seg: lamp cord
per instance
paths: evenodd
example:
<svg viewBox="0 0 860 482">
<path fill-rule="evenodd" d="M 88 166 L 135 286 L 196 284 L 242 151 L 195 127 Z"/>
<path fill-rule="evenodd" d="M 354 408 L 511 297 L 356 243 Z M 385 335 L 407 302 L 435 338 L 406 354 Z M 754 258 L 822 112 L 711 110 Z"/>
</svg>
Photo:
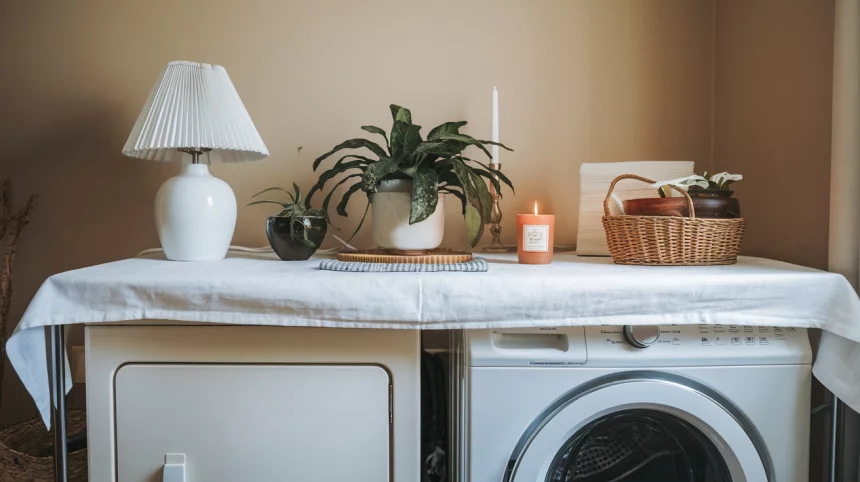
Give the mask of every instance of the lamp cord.
<svg viewBox="0 0 860 482">
<path fill-rule="evenodd" d="M 270 253 L 274 252 L 271 246 L 264 246 L 256 248 L 234 245 L 230 245 L 227 251 L 243 252 L 260 254 Z M 317 254 L 328 255 L 335 254 L 341 251 L 357 251 L 357 248 L 349 244 L 336 235 L 332 235 L 337 241 L 343 245 L 342 249 L 335 247 L 317 251 Z M 163 252 L 163 247 L 146 249 L 138 253 L 133 257 L 141 257 L 152 253 Z"/>
</svg>

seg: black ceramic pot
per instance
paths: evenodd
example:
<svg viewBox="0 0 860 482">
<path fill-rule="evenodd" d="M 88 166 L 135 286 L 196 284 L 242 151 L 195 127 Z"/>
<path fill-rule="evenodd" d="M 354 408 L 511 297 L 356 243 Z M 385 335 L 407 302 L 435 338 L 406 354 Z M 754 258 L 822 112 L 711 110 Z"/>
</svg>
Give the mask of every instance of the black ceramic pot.
<svg viewBox="0 0 860 482">
<path fill-rule="evenodd" d="M 730 198 L 733 194 L 733 190 L 723 189 L 718 189 L 702 188 L 698 186 L 692 186 L 688 189 L 688 193 L 691 197 L 708 198 Z"/>
<path fill-rule="evenodd" d="M 325 237 L 327 229 L 327 222 L 321 218 L 296 218 L 294 228 L 295 239 L 291 234 L 290 225 L 291 217 L 270 216 L 267 220 L 266 229 L 268 240 L 275 253 L 284 261 L 293 261 L 306 260 L 319 248 Z M 300 241 L 306 238 L 314 245 L 309 246 Z M 309 227 L 304 223 L 308 223 Z"/>
</svg>

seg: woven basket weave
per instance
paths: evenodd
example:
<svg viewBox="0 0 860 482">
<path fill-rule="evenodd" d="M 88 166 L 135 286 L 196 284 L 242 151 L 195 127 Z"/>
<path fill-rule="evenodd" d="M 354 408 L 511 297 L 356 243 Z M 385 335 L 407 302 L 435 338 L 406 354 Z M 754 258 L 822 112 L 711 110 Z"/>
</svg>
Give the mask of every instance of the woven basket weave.
<svg viewBox="0 0 860 482">
<path fill-rule="evenodd" d="M 0 482 L 54 482 L 53 468 L 54 462 L 52 455 L 42 455 L 46 452 L 51 453 L 53 444 L 53 432 L 46 431 L 41 419 L 34 419 L 11 426 L 0 432 Z M 68 473 L 70 482 L 87 482 L 87 449 L 81 449 L 68 454 Z M 68 433 L 72 436 L 82 433 L 86 427 L 85 411 L 81 410 L 73 410 L 68 413 Z"/>
<path fill-rule="evenodd" d="M 655 182 L 630 173 L 614 178 L 604 202 L 604 215 L 602 220 L 610 253 L 615 263 L 631 265 L 680 266 L 716 265 L 735 264 L 742 241 L 745 225 L 745 219 L 706 219 L 696 218 L 692 200 L 686 191 L 676 186 L 669 186 L 686 197 L 691 217 L 610 215 L 609 202 L 616 184 L 623 179 L 634 179 L 651 184 Z"/>
</svg>

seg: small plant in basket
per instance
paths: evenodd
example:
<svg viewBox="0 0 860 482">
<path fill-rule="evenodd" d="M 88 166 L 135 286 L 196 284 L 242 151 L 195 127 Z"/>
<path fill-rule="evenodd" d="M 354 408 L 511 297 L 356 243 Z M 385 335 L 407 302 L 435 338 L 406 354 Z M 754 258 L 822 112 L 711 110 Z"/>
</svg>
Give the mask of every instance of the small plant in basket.
<svg viewBox="0 0 860 482">
<path fill-rule="evenodd" d="M 668 194 L 668 189 L 667 185 L 674 185 L 688 189 L 688 194 L 692 197 L 731 197 L 734 192 L 727 187 L 735 182 L 743 179 L 742 175 L 723 172 L 710 175 L 706 170 L 702 175 L 693 175 L 682 178 L 659 182 L 652 185 L 657 188 L 660 196 L 665 198 Z"/>
</svg>

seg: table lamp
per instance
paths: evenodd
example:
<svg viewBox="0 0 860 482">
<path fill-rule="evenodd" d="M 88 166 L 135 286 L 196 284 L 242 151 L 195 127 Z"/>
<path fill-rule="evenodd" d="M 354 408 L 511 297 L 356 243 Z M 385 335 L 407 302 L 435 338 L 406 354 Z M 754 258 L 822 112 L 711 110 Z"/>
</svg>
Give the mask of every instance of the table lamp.
<svg viewBox="0 0 860 482">
<path fill-rule="evenodd" d="M 166 257 L 178 261 L 202 261 L 223 259 L 228 249 L 235 229 L 237 208 L 235 195 L 227 183 L 211 175 L 207 165 L 200 162 L 204 156 L 208 162 L 237 162 L 258 160 L 268 156 L 268 151 L 224 68 L 220 66 L 186 61 L 175 61 L 168 64 L 160 74 L 130 134 L 122 152 L 127 156 L 158 161 L 184 161 L 179 176 L 168 179 L 157 192 L 155 202 L 155 218 L 160 241 Z"/>
</svg>

